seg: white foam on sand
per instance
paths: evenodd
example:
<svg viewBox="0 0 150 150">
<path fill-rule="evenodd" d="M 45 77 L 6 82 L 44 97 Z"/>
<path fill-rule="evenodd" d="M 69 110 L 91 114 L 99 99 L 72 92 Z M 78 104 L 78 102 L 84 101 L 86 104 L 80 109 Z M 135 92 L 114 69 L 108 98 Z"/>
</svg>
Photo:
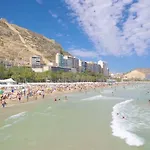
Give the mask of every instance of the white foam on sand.
<svg viewBox="0 0 150 150">
<path fill-rule="evenodd" d="M 124 116 L 120 116 L 120 112 L 130 103 L 132 103 L 133 100 L 131 99 L 132 100 L 128 100 L 117 104 L 113 107 L 112 118 L 113 119 L 111 123 L 112 132 L 112 136 L 113 135 L 117 137 L 121 137 L 119 138 L 124 139 L 127 144 L 131 146 L 140 146 L 144 145 L 144 139 L 141 137 L 140 137 L 134 133 L 132 133 L 133 128 L 134 127 L 129 125 L 129 122 L 126 121 L 126 118 L 121 118 Z M 119 113 L 118 115 L 116 114 Z"/>
</svg>

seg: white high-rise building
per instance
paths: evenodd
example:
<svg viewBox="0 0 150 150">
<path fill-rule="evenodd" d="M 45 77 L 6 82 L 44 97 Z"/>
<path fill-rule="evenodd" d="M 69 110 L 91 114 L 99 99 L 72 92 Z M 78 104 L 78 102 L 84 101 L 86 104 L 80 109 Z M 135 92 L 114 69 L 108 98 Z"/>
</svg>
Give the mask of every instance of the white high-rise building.
<svg viewBox="0 0 150 150">
<path fill-rule="evenodd" d="M 72 68 L 73 68 L 73 58 L 70 56 L 64 56 L 65 63 L 65 67 Z"/>
<path fill-rule="evenodd" d="M 95 63 L 94 64 L 94 70 L 93 68 L 94 73 L 101 73 L 101 66 L 99 64 Z"/>
<path fill-rule="evenodd" d="M 94 73 L 101 73 L 101 66 L 99 64 L 92 62 L 87 62 L 87 70 Z"/>
<path fill-rule="evenodd" d="M 87 67 L 87 62 L 80 60 L 79 61 L 79 72 L 85 72 Z"/>
<path fill-rule="evenodd" d="M 101 60 L 99 61 L 98 62 L 98 63 L 101 67 L 102 68 L 102 72 L 104 75 L 104 76 L 108 77 L 109 75 L 109 71 L 107 62 L 105 62 Z"/>
<path fill-rule="evenodd" d="M 65 67 L 71 68 L 75 68 L 78 72 L 79 70 L 79 59 L 74 57 L 68 56 L 64 56 L 64 63 L 65 61 L 64 65 L 65 63 Z"/>
<path fill-rule="evenodd" d="M 64 67 L 64 62 L 63 55 L 61 53 L 57 53 L 56 56 L 56 63 L 58 67 Z"/>
<path fill-rule="evenodd" d="M 73 57 L 73 68 L 75 68 L 78 72 L 79 70 L 79 59 L 75 57 Z"/>
</svg>

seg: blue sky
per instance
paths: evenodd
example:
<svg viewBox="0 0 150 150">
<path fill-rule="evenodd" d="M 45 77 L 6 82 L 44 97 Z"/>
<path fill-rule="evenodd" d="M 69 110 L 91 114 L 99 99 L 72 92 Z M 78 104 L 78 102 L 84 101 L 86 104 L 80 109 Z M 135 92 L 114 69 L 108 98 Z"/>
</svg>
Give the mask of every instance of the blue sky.
<svg viewBox="0 0 150 150">
<path fill-rule="evenodd" d="M 43 35 L 49 38 L 55 39 L 59 43 L 60 43 L 65 50 L 70 52 L 83 60 L 91 60 L 96 62 L 100 59 L 107 61 L 109 65 L 110 71 L 115 72 L 125 72 L 140 67 L 146 68 L 150 67 L 149 54 L 149 41 L 150 36 L 145 33 L 145 29 L 148 33 L 150 29 L 148 25 L 145 27 L 146 21 L 141 19 L 144 14 L 138 10 L 140 3 L 138 0 L 131 0 L 115 1 L 115 3 L 111 0 L 89 0 L 91 3 L 87 3 L 83 0 L 25 0 L 13 0 L 15 1 L 2 0 L 0 6 L 0 18 L 6 18 L 10 22 L 26 28 Z M 139 18 L 142 24 L 137 23 Z"/>
</svg>

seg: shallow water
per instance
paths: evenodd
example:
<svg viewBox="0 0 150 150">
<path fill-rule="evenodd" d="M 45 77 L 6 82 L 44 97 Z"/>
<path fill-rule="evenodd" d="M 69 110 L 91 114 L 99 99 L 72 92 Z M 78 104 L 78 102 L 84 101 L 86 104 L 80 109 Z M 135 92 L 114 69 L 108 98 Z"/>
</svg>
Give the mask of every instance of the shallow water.
<svg viewBox="0 0 150 150">
<path fill-rule="evenodd" d="M 61 101 L 54 102 L 52 97 L 47 98 L 47 100 L 42 100 L 34 103 L 22 105 L 0 110 L 0 148 L 4 150 L 12 149 L 10 150 L 47 150 L 51 149 L 56 150 L 98 150 L 102 149 L 109 150 L 147 150 L 150 148 L 150 131 L 149 127 L 150 123 L 150 105 L 148 101 L 150 94 L 146 92 L 150 89 L 150 85 L 133 85 L 125 88 L 121 87 L 105 89 L 93 90 L 86 93 L 74 93 L 68 94 L 68 101 L 64 101 L 64 96 L 60 96 Z"/>
</svg>

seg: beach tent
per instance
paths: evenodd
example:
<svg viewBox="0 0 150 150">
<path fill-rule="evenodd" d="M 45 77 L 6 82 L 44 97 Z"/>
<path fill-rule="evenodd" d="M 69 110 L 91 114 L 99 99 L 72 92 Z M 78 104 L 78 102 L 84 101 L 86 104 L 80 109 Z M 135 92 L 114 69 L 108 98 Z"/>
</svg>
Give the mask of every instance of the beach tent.
<svg viewBox="0 0 150 150">
<path fill-rule="evenodd" d="M 0 84 L 13 84 L 17 82 L 15 81 L 11 78 L 8 79 L 0 80 Z"/>
<path fill-rule="evenodd" d="M 8 83 L 16 83 L 16 81 L 15 81 L 11 78 L 5 80 L 7 84 Z"/>
</svg>

